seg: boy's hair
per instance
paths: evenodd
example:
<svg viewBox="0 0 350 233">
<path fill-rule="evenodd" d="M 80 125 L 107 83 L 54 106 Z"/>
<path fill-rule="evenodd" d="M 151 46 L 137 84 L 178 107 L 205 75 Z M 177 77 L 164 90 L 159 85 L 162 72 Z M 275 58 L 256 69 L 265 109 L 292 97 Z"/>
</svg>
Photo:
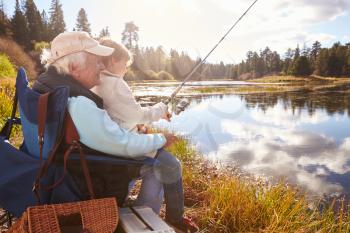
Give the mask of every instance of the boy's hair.
<svg viewBox="0 0 350 233">
<path fill-rule="evenodd" d="M 102 57 L 102 60 L 105 65 L 107 65 L 109 60 L 112 58 L 113 58 L 117 61 L 124 59 L 128 61 L 127 64 L 129 66 L 131 65 L 133 61 L 133 57 L 131 52 L 122 44 L 116 42 L 108 38 L 103 38 L 99 41 L 101 45 L 107 46 L 115 49 L 111 56 L 106 57 Z"/>
</svg>

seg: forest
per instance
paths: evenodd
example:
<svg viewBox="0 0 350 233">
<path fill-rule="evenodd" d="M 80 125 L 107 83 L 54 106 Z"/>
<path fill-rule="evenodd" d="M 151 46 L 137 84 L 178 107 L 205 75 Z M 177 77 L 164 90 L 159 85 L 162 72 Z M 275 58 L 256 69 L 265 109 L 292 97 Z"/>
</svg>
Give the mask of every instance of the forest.
<svg viewBox="0 0 350 233">
<path fill-rule="evenodd" d="M 197 80 L 226 79 L 243 80 L 271 75 L 281 75 L 304 76 L 316 75 L 328 77 L 350 77 L 350 43 L 345 44 L 335 43 L 329 48 L 323 48 L 319 41 L 315 41 L 310 48 L 305 44 L 300 48 L 299 44 L 294 48 L 289 48 L 283 55 L 267 47 L 258 51 L 248 51 L 244 60 L 236 64 L 231 64 L 222 62 L 216 63 L 205 63 L 195 74 Z M 76 23 L 73 29 L 67 28 L 64 18 L 62 5 L 59 0 L 52 0 L 50 5 L 49 12 L 39 11 L 34 0 L 17 1 L 12 15 L 6 15 L 4 1 L 0 1 L 0 55 L 4 64 L 7 58 L 16 67 L 22 65 L 16 63 L 6 47 L 6 40 L 14 41 L 33 59 L 39 72 L 43 69 L 39 60 L 41 50 L 48 47 L 51 40 L 60 33 L 67 30 L 87 32 L 97 39 L 104 37 L 110 37 L 109 27 L 102 28 L 98 34 L 92 33 L 87 13 L 83 7 L 77 12 Z M 183 79 L 202 58 L 192 58 L 184 51 L 179 51 L 172 49 L 167 53 L 162 46 L 152 47 L 143 47 L 139 45 L 139 27 L 133 22 L 126 22 L 124 30 L 121 34 L 122 42 L 134 55 L 134 62 L 128 72 L 126 79 L 133 80 L 156 79 L 160 80 Z"/>
</svg>

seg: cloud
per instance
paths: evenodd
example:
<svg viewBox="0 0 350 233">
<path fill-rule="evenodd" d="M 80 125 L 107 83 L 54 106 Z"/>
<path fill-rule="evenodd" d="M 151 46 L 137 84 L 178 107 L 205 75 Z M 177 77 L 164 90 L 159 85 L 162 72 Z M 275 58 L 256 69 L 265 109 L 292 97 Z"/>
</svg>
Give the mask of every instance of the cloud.
<svg viewBox="0 0 350 233">
<path fill-rule="evenodd" d="M 235 163 L 245 170 L 249 172 L 275 178 L 282 177 L 286 177 L 289 182 L 296 183 L 300 185 L 310 192 L 319 193 L 325 193 L 342 192 L 344 188 L 340 184 L 330 181 L 332 176 L 346 174 L 350 172 L 350 138 L 346 138 L 339 146 L 333 139 L 320 134 L 299 130 L 292 128 L 285 128 L 266 126 L 258 122 L 254 123 L 244 123 L 232 120 L 224 120 L 222 123 L 222 130 L 232 135 L 232 141 L 219 144 L 217 151 L 209 154 L 208 158 L 215 158 L 218 154 L 223 161 L 230 164 Z M 314 167 L 314 169 L 308 169 L 308 167 Z"/>
</svg>

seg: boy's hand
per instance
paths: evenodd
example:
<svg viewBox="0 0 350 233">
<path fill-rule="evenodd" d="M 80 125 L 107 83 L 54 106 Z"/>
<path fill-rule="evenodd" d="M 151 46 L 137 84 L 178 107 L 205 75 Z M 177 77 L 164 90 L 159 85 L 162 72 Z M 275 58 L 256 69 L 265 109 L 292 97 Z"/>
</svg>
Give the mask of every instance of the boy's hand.
<svg viewBox="0 0 350 233">
<path fill-rule="evenodd" d="M 172 114 L 171 113 L 167 111 L 167 113 L 161 118 L 167 120 L 169 123 L 171 120 Z"/>
<path fill-rule="evenodd" d="M 148 132 L 149 131 L 147 126 L 143 124 L 137 124 L 136 127 L 137 125 L 138 133 L 143 134 L 147 134 Z"/>
<path fill-rule="evenodd" d="M 174 143 L 179 140 L 178 137 L 175 136 L 175 135 L 168 133 L 164 133 L 164 135 L 166 139 L 166 144 L 162 147 L 166 148 L 169 147 Z"/>
</svg>

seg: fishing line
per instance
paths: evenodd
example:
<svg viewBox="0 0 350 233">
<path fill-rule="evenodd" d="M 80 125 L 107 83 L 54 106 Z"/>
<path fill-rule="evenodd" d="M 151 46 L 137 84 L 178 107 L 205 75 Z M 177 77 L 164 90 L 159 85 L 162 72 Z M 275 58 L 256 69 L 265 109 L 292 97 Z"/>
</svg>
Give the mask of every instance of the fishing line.
<svg viewBox="0 0 350 233">
<path fill-rule="evenodd" d="M 211 54 L 219 45 L 233 29 L 244 17 L 256 3 L 259 0 L 255 0 L 248 8 L 238 19 L 224 35 L 219 41 L 210 51 L 201 62 L 200 62 L 195 66 L 193 68 L 185 77 L 183 81 L 174 91 L 171 95 L 171 96 L 164 100 L 163 103 L 168 104 L 173 101 L 174 98 L 184 85 L 199 68 L 204 64 L 207 59 Z"/>
</svg>

